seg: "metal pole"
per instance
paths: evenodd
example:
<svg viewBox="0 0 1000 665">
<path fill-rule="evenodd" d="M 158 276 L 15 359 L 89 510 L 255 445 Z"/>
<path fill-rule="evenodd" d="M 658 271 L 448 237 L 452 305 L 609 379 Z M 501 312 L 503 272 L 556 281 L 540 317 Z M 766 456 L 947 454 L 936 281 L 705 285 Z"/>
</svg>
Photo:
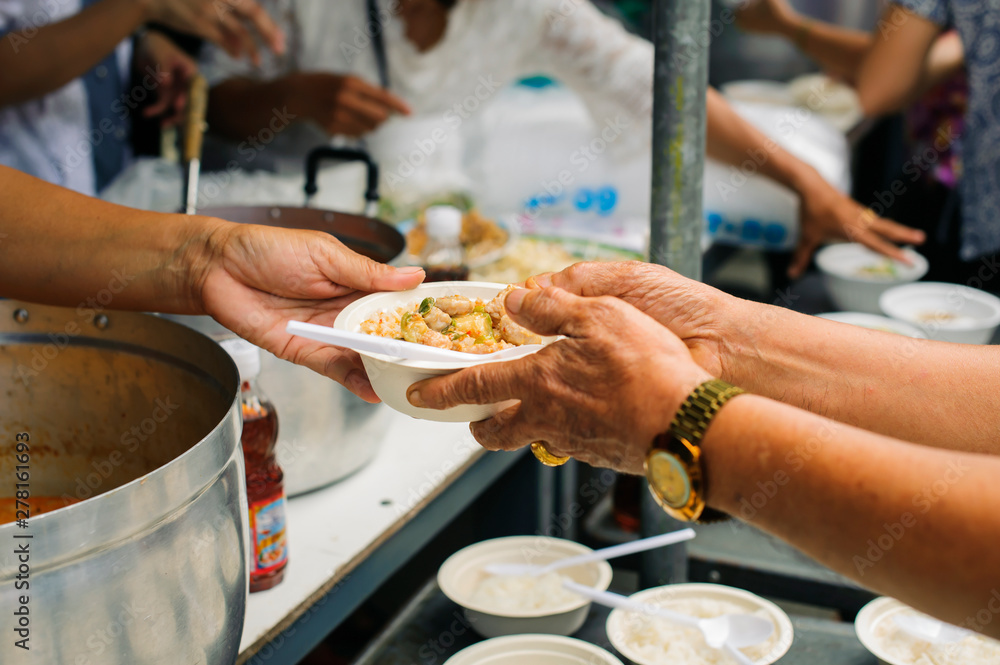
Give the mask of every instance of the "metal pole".
<svg viewBox="0 0 1000 665">
<path fill-rule="evenodd" d="M 650 261 L 666 266 L 687 277 L 700 281 L 702 263 L 701 240 L 703 220 L 702 197 L 706 129 L 706 102 L 710 0 L 655 0 L 654 36 L 655 52 L 653 91 Z M 686 547 L 682 544 L 641 554 L 640 585 L 644 588 L 687 580 L 687 558 Z M 668 517 L 654 501 L 647 491 L 641 499 L 641 535 L 650 536 L 687 526 Z"/>
<path fill-rule="evenodd" d="M 702 189 L 706 127 L 706 95 L 708 75 L 708 52 L 710 0 L 656 0 L 654 23 L 655 55 L 653 90 L 651 214 L 650 260 L 693 279 L 701 279 Z"/>
</svg>

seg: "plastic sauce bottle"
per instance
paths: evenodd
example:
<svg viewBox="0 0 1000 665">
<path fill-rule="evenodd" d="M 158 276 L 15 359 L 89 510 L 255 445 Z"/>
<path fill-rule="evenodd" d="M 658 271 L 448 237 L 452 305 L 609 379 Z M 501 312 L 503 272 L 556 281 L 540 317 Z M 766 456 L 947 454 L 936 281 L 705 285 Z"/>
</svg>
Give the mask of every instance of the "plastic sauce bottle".
<svg viewBox="0 0 1000 665">
<path fill-rule="evenodd" d="M 245 464 L 249 514 L 251 559 L 250 572 L 250 592 L 262 591 L 273 587 L 282 581 L 288 558 L 286 519 L 286 500 L 283 485 L 283 473 L 277 462 L 275 453 L 278 430 L 278 419 L 273 405 L 260 390 L 257 380 L 261 367 L 260 349 L 241 339 L 229 339 L 220 343 L 237 363 L 241 382 L 241 401 L 243 425 L 241 440 Z"/>
<path fill-rule="evenodd" d="M 424 249 L 420 256 L 420 263 L 424 267 L 426 275 L 425 282 L 446 281 L 456 280 L 463 281 L 468 279 L 469 271 L 465 258 L 465 254 L 460 238 L 463 217 L 461 211 L 451 205 L 430 206 L 425 212 L 425 220 L 428 239 Z"/>
</svg>

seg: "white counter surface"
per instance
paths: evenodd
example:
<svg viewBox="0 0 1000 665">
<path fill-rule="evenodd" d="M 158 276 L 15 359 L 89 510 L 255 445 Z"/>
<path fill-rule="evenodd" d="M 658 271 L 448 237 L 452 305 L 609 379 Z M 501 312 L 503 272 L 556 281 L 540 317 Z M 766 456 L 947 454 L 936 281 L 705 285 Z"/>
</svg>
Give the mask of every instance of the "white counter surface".
<svg viewBox="0 0 1000 665">
<path fill-rule="evenodd" d="M 326 488 L 291 499 L 288 504 L 289 563 L 283 582 L 274 588 L 250 596 L 238 663 L 242 663 L 276 637 L 346 577 L 373 551 L 397 531 L 486 452 L 473 439 L 466 424 L 436 423 L 412 419 L 383 406 L 389 425 L 381 442 L 372 442 L 381 449 L 369 464 L 353 475 Z"/>
</svg>

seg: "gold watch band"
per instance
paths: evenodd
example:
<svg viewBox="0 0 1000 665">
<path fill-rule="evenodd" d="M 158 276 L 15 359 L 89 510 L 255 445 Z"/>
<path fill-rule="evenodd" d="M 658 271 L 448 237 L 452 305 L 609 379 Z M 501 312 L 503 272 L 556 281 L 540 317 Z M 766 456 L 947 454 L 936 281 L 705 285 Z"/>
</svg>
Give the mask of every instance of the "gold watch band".
<svg viewBox="0 0 1000 665">
<path fill-rule="evenodd" d="M 712 419 L 729 399 L 743 393 L 741 389 L 718 379 L 712 379 L 697 386 L 680 406 L 672 421 L 670 430 L 656 437 L 647 456 L 646 469 L 650 489 L 658 503 L 672 516 L 683 521 L 712 522 L 729 518 L 726 514 L 707 507 L 704 500 L 707 484 L 701 458 L 701 443 Z"/>
</svg>

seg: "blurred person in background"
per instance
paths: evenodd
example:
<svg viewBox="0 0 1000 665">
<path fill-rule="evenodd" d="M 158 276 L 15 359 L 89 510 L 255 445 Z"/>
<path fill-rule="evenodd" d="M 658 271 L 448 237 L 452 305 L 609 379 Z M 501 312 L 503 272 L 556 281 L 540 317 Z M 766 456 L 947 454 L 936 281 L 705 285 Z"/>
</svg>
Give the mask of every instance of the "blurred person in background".
<svg viewBox="0 0 1000 665">
<path fill-rule="evenodd" d="M 1000 282 L 983 278 L 998 274 L 995 256 L 1000 247 L 1000 225 L 994 221 L 991 206 L 1000 203 L 1000 145 L 992 139 L 1000 124 L 990 100 L 998 65 L 991 44 L 998 34 L 992 27 L 1000 18 L 998 11 L 979 1 L 898 0 L 888 7 L 871 34 L 815 21 L 793 10 L 786 0 L 757 0 L 739 11 L 738 23 L 747 30 L 787 37 L 831 75 L 854 86 L 864 113 L 872 117 L 905 110 L 906 153 L 886 191 L 873 191 L 873 207 L 926 232 L 929 241 L 919 249 L 929 260 L 928 280 L 964 283 L 1000 292 Z"/>
<path fill-rule="evenodd" d="M 651 135 L 653 44 L 628 33 L 620 23 L 601 14 L 590 2 L 567 3 L 554 0 L 358 0 L 337 4 L 316 0 L 265 0 L 264 5 L 289 37 L 289 50 L 283 57 L 264 55 L 260 68 L 232 58 L 217 50 L 208 51 L 203 65 L 212 86 L 208 121 L 213 130 L 235 141 L 254 135 L 273 121 L 277 109 L 299 121 L 270 145 L 272 156 L 283 152 L 299 163 L 309 149 L 335 135 L 363 137 L 397 114 L 463 114 L 457 103 L 473 94 L 485 104 L 496 89 L 530 75 L 548 74 L 578 94 L 599 126 L 621 116 L 629 128 L 612 144 L 617 156 L 648 153 Z M 740 164 L 763 149 L 769 155 L 758 171 L 792 190 L 800 197 L 802 233 L 791 271 L 800 274 L 816 246 L 829 238 L 850 237 L 890 256 L 901 256 L 894 243 L 920 243 L 924 234 L 878 216 L 838 192 L 811 167 L 786 152 L 735 113 L 716 91 L 708 90 L 708 155 L 728 164 Z"/>
<path fill-rule="evenodd" d="M 0 163 L 91 196 L 99 192 L 126 166 L 130 158 L 129 135 L 131 114 L 147 97 L 157 100 L 143 112 L 150 116 L 160 115 L 167 124 L 175 123 L 185 103 L 187 86 L 196 69 L 195 63 L 168 38 L 155 30 L 139 30 L 146 23 L 155 23 L 216 42 L 235 57 L 257 57 L 258 46 L 250 31 L 255 31 L 269 48 L 282 50 L 282 35 L 268 16 L 253 0 L 82 0 L 45 3 L 28 0 L 5 0 L 0 7 Z M 139 84 L 129 91 L 130 73 L 134 70 Z"/>
</svg>

